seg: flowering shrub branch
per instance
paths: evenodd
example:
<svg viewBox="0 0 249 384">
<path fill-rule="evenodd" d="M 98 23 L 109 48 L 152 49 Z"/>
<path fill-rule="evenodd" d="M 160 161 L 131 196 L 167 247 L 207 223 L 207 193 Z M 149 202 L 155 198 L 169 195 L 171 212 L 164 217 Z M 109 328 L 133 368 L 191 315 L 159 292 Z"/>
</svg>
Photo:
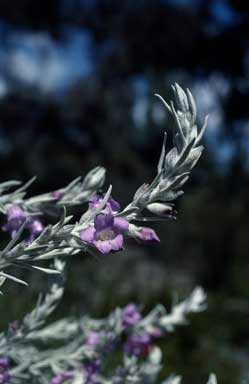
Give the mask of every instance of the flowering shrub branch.
<svg viewBox="0 0 249 384">
<path fill-rule="evenodd" d="M 12 377 L 15 383 L 22 383 L 24 378 L 31 383 L 62 383 L 69 379 L 74 383 L 154 383 L 160 371 L 162 354 L 160 348 L 156 345 L 157 341 L 176 326 L 182 324 L 189 313 L 195 313 L 203 311 L 206 306 L 206 296 L 201 288 L 196 288 L 192 293 L 189 298 L 173 306 L 169 314 L 161 304 L 156 307 L 144 318 L 138 307 L 134 304 L 129 304 L 123 308 L 118 308 L 105 319 L 97 320 L 84 317 L 78 320 L 70 318 L 61 320 L 44 327 L 47 318 L 55 308 L 62 296 L 62 289 L 60 284 L 53 284 L 51 291 L 45 298 L 38 303 L 36 308 L 24 318 L 23 323 L 11 325 L 7 333 L 0 335 L 0 355 L 7 357 L 18 366 L 8 370 L 8 374 Z M 107 356 L 116 353 L 120 353 L 120 362 L 111 375 L 106 372 L 105 361 Z M 56 342 L 60 345 L 55 349 L 49 347 Z M 36 347 L 41 343 L 49 349 Z M 44 377 L 49 377 L 45 381 Z"/>
<path fill-rule="evenodd" d="M 96 248 L 103 253 L 122 250 L 125 236 L 130 236 L 141 242 L 158 242 L 159 239 L 153 229 L 135 225 L 133 221 L 150 221 L 174 217 L 175 212 L 171 202 L 183 193 L 182 187 L 189 177 L 189 173 L 200 157 L 203 148 L 199 143 L 206 127 L 207 119 L 199 132 L 196 123 L 196 107 L 194 99 L 189 90 L 185 93 L 177 83 L 173 88 L 176 104 L 176 107 L 172 101 L 169 105 L 159 96 L 172 115 L 176 123 L 173 141 L 174 147 L 167 153 L 166 148 L 166 133 L 158 166 L 158 172 L 151 184 L 143 184 L 136 192 L 131 203 L 121 213 L 119 204 L 111 198 L 111 186 L 103 197 L 96 196 L 97 191 L 104 185 L 105 171 L 102 167 L 98 167 L 91 171 L 83 180 L 77 179 L 64 188 L 50 193 L 25 199 L 26 190 L 32 181 L 10 193 L 6 193 L 9 188 L 17 185 L 16 181 L 5 182 L 0 185 L 0 190 L 2 194 L 0 198 L 0 210 L 7 215 L 8 220 L 3 229 L 9 231 L 13 239 L 0 254 L 0 271 L 12 264 L 25 267 L 29 263 L 59 256 L 67 256 L 83 251 L 91 251 Z M 71 216 L 66 217 L 65 209 L 75 205 L 82 205 L 85 201 L 89 201 L 89 210 L 82 215 L 78 223 L 68 224 L 71 220 Z M 48 225 L 45 229 L 41 221 L 49 214 L 58 214 L 64 206 L 64 214 L 59 222 L 55 225 Z M 19 241 L 25 228 L 29 230 L 29 238 L 24 241 Z M 14 278 L 2 271 L 1 276 L 5 278 Z M 36 266 L 31 265 L 32 268 L 40 268 Z"/>
<path fill-rule="evenodd" d="M 26 198 L 26 191 L 35 180 L 35 177 L 25 184 L 12 192 L 7 193 L 10 188 L 21 185 L 19 181 L 11 181 L 0 183 L 0 212 L 6 214 L 9 208 L 14 205 L 22 207 L 23 210 L 30 215 L 45 214 L 49 215 L 60 214 L 61 210 L 61 207 L 69 208 L 75 206 L 80 206 L 88 201 L 104 184 L 106 171 L 103 167 L 96 167 L 87 174 L 83 180 L 79 177 L 73 181 L 67 186 L 58 190 L 28 198 Z"/>
<path fill-rule="evenodd" d="M 175 120 L 175 131 L 173 135 L 173 148 L 167 151 L 165 133 L 163 145 L 156 176 L 150 184 L 143 184 L 136 192 L 131 202 L 122 211 L 118 202 L 111 197 L 112 186 L 104 194 L 100 193 L 105 181 L 105 168 L 97 167 L 88 173 L 84 179 L 78 178 L 64 188 L 44 194 L 28 198 L 25 194 L 33 179 L 21 187 L 18 181 L 11 181 L 0 184 L 0 212 L 7 217 L 2 229 L 10 234 L 11 240 L 0 253 L 0 288 L 8 278 L 23 284 L 28 284 L 7 271 L 13 266 L 24 268 L 40 270 L 53 276 L 53 282 L 49 291 L 45 297 L 39 299 L 34 310 L 23 319 L 22 323 L 15 322 L 10 325 L 8 331 L 0 334 L 0 383 L 70 384 L 88 384 L 155 383 L 161 368 L 162 354 L 156 342 L 168 332 L 173 331 L 177 325 L 185 324 L 187 315 L 204 310 L 206 306 L 206 296 L 201 288 L 196 288 L 188 299 L 174 305 L 169 313 L 159 304 L 147 316 L 143 316 L 138 307 L 132 303 L 123 308 L 118 308 L 105 319 L 97 320 L 86 317 L 79 319 L 63 319 L 46 326 L 47 318 L 55 309 L 63 294 L 63 276 L 64 262 L 57 260 L 82 252 L 99 252 L 103 254 L 122 250 L 128 237 L 147 244 L 160 241 L 154 229 L 137 225 L 137 222 L 155 221 L 175 217 L 176 213 L 172 202 L 183 193 L 182 187 L 189 178 L 189 174 L 201 155 L 203 147 L 199 145 L 207 124 L 207 117 L 200 131 L 196 124 L 196 104 L 189 90 L 185 91 L 176 83 L 173 87 L 175 102 L 168 104 L 161 96 L 157 95 Z M 76 222 L 72 216 L 65 214 L 74 206 L 81 206 L 88 202 L 88 208 Z M 121 358 L 111 374 L 108 370 L 108 357 L 114 353 L 118 353 Z M 180 382 L 180 376 L 171 376 L 162 383 L 175 384 Z M 53 267 L 41 267 L 38 262 L 54 259 Z M 211 374 L 208 384 L 216 384 L 216 378 Z M 59 220 L 56 224 L 49 224 L 53 216 Z"/>
</svg>

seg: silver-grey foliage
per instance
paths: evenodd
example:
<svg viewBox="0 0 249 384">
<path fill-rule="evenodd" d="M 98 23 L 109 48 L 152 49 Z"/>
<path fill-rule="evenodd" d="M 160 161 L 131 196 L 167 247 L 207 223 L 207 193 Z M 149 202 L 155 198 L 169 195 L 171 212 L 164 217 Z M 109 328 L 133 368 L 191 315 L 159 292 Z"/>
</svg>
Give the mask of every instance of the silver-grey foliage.
<svg viewBox="0 0 249 384">
<path fill-rule="evenodd" d="M 88 201 L 90 197 L 94 195 L 103 185 L 105 181 L 105 176 L 106 170 L 102 167 L 98 166 L 89 172 L 83 179 L 79 177 L 73 181 L 66 187 L 54 192 L 61 193 L 61 198 L 57 199 L 53 192 L 35 196 L 34 197 L 26 198 L 26 192 L 29 186 L 35 181 L 35 177 L 12 192 L 8 192 L 10 188 L 14 187 L 21 184 L 19 181 L 9 181 L 0 184 L 0 212 L 6 214 L 8 207 L 15 204 L 22 206 L 28 212 L 32 215 L 33 214 L 46 213 L 50 215 L 59 215 L 62 207 L 68 208 L 74 206 L 79 206 Z"/>
<path fill-rule="evenodd" d="M 167 152 L 166 148 L 167 136 L 165 132 L 161 154 L 158 165 L 156 178 L 149 184 L 143 184 L 136 192 L 132 201 L 124 212 L 128 211 L 133 219 L 139 219 L 144 220 L 141 216 L 141 210 L 148 208 L 152 212 L 160 213 L 160 203 L 169 203 L 183 194 L 182 188 L 188 179 L 191 170 L 200 158 L 203 148 L 200 144 L 201 139 L 205 131 L 207 124 L 207 116 L 202 127 L 198 129 L 196 121 L 196 105 L 191 92 L 187 89 L 186 93 L 177 83 L 172 87 L 175 98 L 175 105 L 172 100 L 169 105 L 160 95 L 156 95 L 163 103 L 172 116 L 175 122 L 175 130 L 173 133 L 173 148 Z M 161 212 L 167 211 L 169 207 L 161 205 Z"/>
<path fill-rule="evenodd" d="M 27 383 L 33 384 L 66 383 L 75 384 L 94 383 L 104 384 L 155 383 L 161 369 L 162 355 L 160 348 L 153 344 L 153 348 L 148 347 L 142 361 L 136 353 L 125 352 L 113 372 L 105 374 L 92 365 L 105 358 L 118 345 L 122 347 L 121 339 L 125 336 L 130 344 L 124 348 L 134 348 L 132 337 L 150 335 L 151 340 L 170 332 L 174 331 L 175 327 L 186 323 L 188 314 L 200 312 L 206 308 L 206 296 L 201 287 L 196 288 L 186 300 L 174 304 L 169 312 L 161 305 L 156 306 L 147 316 L 143 317 L 136 313 L 137 319 L 132 326 L 125 328 L 123 319 L 124 310 L 119 307 L 106 318 L 99 320 L 83 317 L 79 319 L 66 318 L 47 325 L 47 319 L 60 301 L 63 294 L 63 271 L 65 264 L 57 258 L 70 256 L 80 252 L 94 252 L 94 245 L 81 239 L 81 232 L 94 225 L 96 216 L 106 211 L 107 204 L 111 197 L 111 185 L 96 205 L 86 210 L 77 223 L 72 216 L 66 214 L 72 206 L 81 206 L 95 196 L 105 182 L 105 168 L 97 167 L 87 174 L 83 181 L 80 177 L 61 190 L 26 198 L 26 192 L 33 180 L 22 186 L 17 180 L 0 183 L 0 213 L 7 215 L 10 207 L 17 205 L 31 217 L 41 214 L 47 218 L 58 217 L 58 224 L 50 224 L 30 243 L 23 238 L 26 220 L 20 227 L 12 239 L 0 253 L 0 286 L 3 291 L 3 285 L 7 278 L 19 283 L 28 284 L 11 274 L 12 266 L 39 270 L 52 275 L 53 282 L 48 293 L 40 297 L 34 310 L 25 316 L 22 322 L 10 324 L 8 331 L 0 334 L 0 356 L 8 357 L 12 363 L 9 369 L 10 383 L 16 384 Z M 175 215 L 172 201 L 183 194 L 183 186 L 189 178 L 189 173 L 200 157 L 203 149 L 200 143 L 207 124 L 207 117 L 201 129 L 196 126 L 196 105 L 190 90 L 184 91 L 177 83 L 173 87 L 174 100 L 168 104 L 161 96 L 157 95 L 174 119 L 173 147 L 167 151 L 167 134 L 165 133 L 156 176 L 152 182 L 143 184 L 136 192 L 131 202 L 120 212 L 112 211 L 113 216 L 124 218 L 128 226 L 125 236 L 137 237 L 143 230 L 150 230 L 149 235 L 156 239 L 153 229 L 136 226 L 136 221 L 147 221 L 162 220 Z M 178 384 L 181 380 L 180 376 L 171 375 L 162 384 Z M 93 346 L 88 339 L 91 334 L 98 334 L 98 343 Z M 50 267 L 39 263 L 54 258 L 54 265 Z M 211 375 L 207 384 L 216 384 L 215 376 Z M 5 381 L 0 365 L 0 383 Z M 143 233 L 143 238 L 147 240 L 148 233 Z"/>
<path fill-rule="evenodd" d="M 17 328 L 4 334 L 0 335 L 0 355 L 8 355 L 17 366 L 9 371 L 14 383 L 23 383 L 24 378 L 30 383 L 50 383 L 53 376 L 61 372 L 73 370 L 75 375 L 73 383 L 86 384 L 86 374 L 82 368 L 82 362 L 96 357 L 104 359 L 106 354 L 105 345 L 117 343 L 124 332 L 124 328 L 122 324 L 122 309 L 118 308 L 105 319 L 95 320 L 84 316 L 80 319 L 66 318 L 46 326 L 44 326 L 46 320 L 61 298 L 61 285 L 54 284 L 47 296 L 37 304 L 36 308 L 30 314 L 25 316 L 23 322 L 19 324 Z M 178 325 L 182 324 L 183 320 L 190 313 L 202 312 L 206 305 L 206 296 L 201 288 L 196 288 L 188 299 L 174 305 L 168 313 L 162 305 L 156 306 L 150 313 L 135 324 L 129 332 L 141 334 L 151 332 L 155 329 L 160 329 L 163 334 L 174 329 Z M 154 347 L 142 363 L 137 356 L 125 356 L 112 374 L 105 376 L 98 374 L 95 383 L 141 383 L 154 383 L 161 369 L 162 359 L 162 354 L 159 347 Z M 98 350 L 88 345 L 87 336 L 92 332 L 97 332 L 100 336 Z M 172 377 L 166 382 L 174 384 L 176 377 Z M 52 346 L 55 342 L 59 345 L 56 349 Z M 44 348 L 36 347 L 42 343 Z"/>
<path fill-rule="evenodd" d="M 11 193 L 6 193 L 7 189 L 16 185 L 16 181 L 6 182 L 0 185 L 1 194 L 0 199 L 0 210 L 5 214 L 9 205 L 18 204 L 32 213 L 57 213 L 62 212 L 60 207 L 64 207 L 64 213 L 57 225 L 49 225 L 41 235 L 31 244 L 19 241 L 23 228 L 21 228 L 15 237 L 0 254 L 0 272 L 11 264 L 23 266 L 32 265 L 39 260 L 74 254 L 83 251 L 91 251 L 91 247 L 80 240 L 79 235 L 80 231 L 92 223 L 95 217 L 103 208 L 111 193 L 111 187 L 107 191 L 105 199 L 99 207 L 82 215 L 79 223 L 69 224 L 72 216 L 66 216 L 65 209 L 75 205 L 82 205 L 102 187 L 105 176 L 105 170 L 101 167 L 97 167 L 87 175 L 83 181 L 77 179 L 64 188 L 62 198 L 58 200 L 52 197 L 52 193 L 45 194 L 25 199 L 25 194 L 30 182 Z M 130 223 L 134 220 L 158 220 L 170 216 L 173 211 L 171 202 L 183 193 L 182 188 L 189 177 L 189 173 L 200 157 L 203 147 L 199 145 L 207 123 L 207 117 L 202 128 L 198 130 L 196 123 L 196 106 L 192 95 L 188 89 L 185 93 L 177 83 L 173 88 L 176 104 L 172 103 L 168 104 L 159 96 L 175 120 L 175 129 L 172 149 L 166 152 L 166 132 L 164 138 L 162 150 L 158 165 L 157 175 L 151 184 L 143 184 L 136 192 L 131 202 L 119 215 L 125 217 Z M 12 278 L 8 274 L 2 272 L 2 277 Z M 153 213 L 149 219 L 147 212 Z"/>
</svg>

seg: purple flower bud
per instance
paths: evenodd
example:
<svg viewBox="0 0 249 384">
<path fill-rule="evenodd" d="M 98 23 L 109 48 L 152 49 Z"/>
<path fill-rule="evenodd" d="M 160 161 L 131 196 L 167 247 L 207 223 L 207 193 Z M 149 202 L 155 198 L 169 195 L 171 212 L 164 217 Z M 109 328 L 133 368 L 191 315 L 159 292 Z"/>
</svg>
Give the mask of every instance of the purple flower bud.
<svg viewBox="0 0 249 384">
<path fill-rule="evenodd" d="M 8 357 L 4 357 L 6 356 L 0 358 L 0 372 L 3 372 L 5 370 L 9 367 L 9 361 Z"/>
<path fill-rule="evenodd" d="M 138 310 L 136 305 L 132 303 L 131 303 L 127 305 L 127 306 L 123 308 L 122 313 L 122 322 L 125 327 L 128 326 L 132 326 L 136 324 L 141 318 L 141 316 Z"/>
<path fill-rule="evenodd" d="M 27 213 L 24 212 L 20 207 L 16 205 L 13 205 L 7 209 L 7 222 L 2 228 L 3 231 L 9 231 L 11 235 L 12 239 L 14 237 L 19 229 L 20 228 L 27 218 Z"/>
<path fill-rule="evenodd" d="M 147 243 L 155 243 L 160 242 L 160 240 L 156 233 L 152 228 L 144 227 L 138 227 L 133 224 L 129 224 L 129 228 L 128 231 L 131 236 L 135 238 L 138 242 Z"/>
<path fill-rule="evenodd" d="M 100 337 L 98 333 L 96 332 L 90 332 L 87 338 L 86 342 L 88 346 L 94 347 L 98 345 L 100 341 Z"/>
<path fill-rule="evenodd" d="M 30 232 L 30 235 L 28 239 L 27 238 L 27 242 L 31 243 L 32 242 L 41 234 L 44 229 L 44 226 L 40 220 L 36 219 L 31 219 L 31 220 L 28 224 L 28 228 Z"/>
<path fill-rule="evenodd" d="M 130 336 L 124 346 L 125 353 L 129 354 L 130 355 L 142 356 L 146 356 L 150 353 L 152 346 L 153 348 L 152 338 L 147 334 L 141 334 L 137 335 L 134 335 Z"/>
<path fill-rule="evenodd" d="M 140 240 L 146 242 L 160 242 L 160 240 L 156 233 L 153 229 L 145 227 L 144 227 L 140 229 L 138 237 L 137 236 L 138 240 Z"/>
<path fill-rule="evenodd" d="M 30 234 L 29 239 L 28 237 L 27 242 L 31 243 L 34 239 L 38 237 L 44 229 L 44 227 L 40 220 L 28 216 L 28 213 L 24 212 L 20 207 L 16 205 L 12 205 L 9 209 L 8 207 L 7 216 L 7 222 L 2 228 L 2 230 L 11 232 L 10 233 L 12 238 L 16 235 L 17 232 L 25 221 L 26 219 L 28 223 L 24 226 L 29 230 Z"/>
</svg>

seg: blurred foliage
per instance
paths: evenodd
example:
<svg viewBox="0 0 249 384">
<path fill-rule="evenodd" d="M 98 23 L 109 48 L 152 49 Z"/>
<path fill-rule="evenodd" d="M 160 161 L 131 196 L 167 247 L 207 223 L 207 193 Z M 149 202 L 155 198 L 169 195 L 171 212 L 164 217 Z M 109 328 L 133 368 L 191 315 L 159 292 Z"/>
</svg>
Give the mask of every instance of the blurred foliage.
<svg viewBox="0 0 249 384">
<path fill-rule="evenodd" d="M 172 291 L 184 295 L 196 284 L 201 284 L 208 289 L 210 306 L 207 312 L 193 319 L 192 326 L 180 329 L 165 340 L 165 373 L 172 371 L 185 375 L 185 383 L 205 382 L 209 371 L 215 371 L 221 383 L 236 383 L 248 373 L 249 351 L 248 314 L 249 310 L 248 255 L 249 206 L 248 147 L 249 91 L 248 80 L 249 2 L 240 0 L 193 0 L 186 1 L 146 0 L 117 2 L 113 0 L 45 0 L 38 2 L 31 0 L 2 0 L 0 4 L 1 76 L 7 82 L 8 90 L 0 99 L 0 153 L 1 179 L 18 178 L 25 180 L 38 174 L 38 181 L 32 188 L 33 193 L 56 189 L 100 163 L 108 169 L 108 181 L 113 183 L 115 197 L 125 204 L 137 186 L 152 177 L 161 145 L 162 133 L 166 126 L 171 130 L 171 123 L 152 97 L 155 91 L 169 97 L 169 85 L 176 80 L 191 88 L 197 83 L 203 88 L 214 79 L 224 79 L 229 90 L 223 93 L 222 83 L 217 82 L 216 94 L 223 118 L 214 126 L 215 111 L 210 110 L 210 135 L 218 134 L 215 145 L 207 139 L 207 151 L 194 172 L 185 197 L 178 202 L 179 220 L 157 228 L 161 238 L 161 246 L 142 249 L 130 244 L 124 253 L 95 259 L 82 255 L 70 263 L 65 301 L 61 305 L 57 315 L 90 311 L 93 315 L 102 316 L 117 305 L 125 305 L 129 300 L 136 301 L 148 309 L 158 302 L 170 305 Z M 57 43 L 65 43 L 66 28 L 85 31 L 90 37 L 90 52 L 93 68 L 90 75 L 71 80 L 66 87 L 47 91 L 34 84 L 20 80 L 6 63 L 12 32 L 38 34 L 43 33 Z M 30 290 L 10 284 L 0 303 L 1 327 L 9 321 L 22 316 L 35 300 L 37 292 L 46 285 L 46 277 L 32 274 Z M 221 164 L 217 159 L 224 142 L 231 146 L 229 162 Z M 12 302 L 16 289 L 21 289 L 18 301 Z M 201 107 L 204 97 L 197 100 Z"/>
</svg>

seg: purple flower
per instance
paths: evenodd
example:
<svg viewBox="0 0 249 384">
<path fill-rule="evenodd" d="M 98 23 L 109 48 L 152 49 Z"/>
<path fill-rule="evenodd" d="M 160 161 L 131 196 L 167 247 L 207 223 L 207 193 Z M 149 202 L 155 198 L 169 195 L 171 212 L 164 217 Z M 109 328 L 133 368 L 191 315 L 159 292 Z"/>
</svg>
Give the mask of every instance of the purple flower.
<svg viewBox="0 0 249 384">
<path fill-rule="evenodd" d="M 90 209 L 94 209 L 97 208 L 102 201 L 103 200 L 103 196 L 100 196 L 96 194 L 89 200 L 89 207 Z M 118 212 L 120 209 L 120 204 L 110 196 L 107 202 L 106 206 L 110 208 L 113 212 Z"/>
<path fill-rule="evenodd" d="M 43 223 L 42 225 L 41 221 L 36 218 L 30 217 L 27 212 L 23 211 L 20 207 L 16 205 L 13 205 L 7 209 L 7 222 L 3 227 L 2 225 L 2 230 L 11 232 L 10 233 L 12 238 L 16 235 L 17 232 L 25 221 L 26 219 L 28 223 L 24 226 L 29 230 L 30 234 L 29 239 L 28 237 L 27 242 L 31 243 L 32 241 L 40 235 L 44 228 Z"/>
<path fill-rule="evenodd" d="M 156 233 L 152 228 L 144 227 L 137 227 L 137 226 L 133 224 L 129 224 L 129 234 L 137 240 L 137 242 L 146 243 L 155 243 L 160 242 L 160 240 Z"/>
<path fill-rule="evenodd" d="M 124 240 L 123 235 L 128 228 L 129 223 L 126 219 L 119 217 L 114 217 L 111 210 L 107 213 L 100 213 L 95 217 L 94 226 L 91 226 L 80 232 L 80 236 L 82 240 L 90 244 L 93 244 L 101 253 L 106 254 L 112 251 L 118 251 L 122 249 Z"/>
<path fill-rule="evenodd" d="M 9 382 L 10 378 L 10 376 L 8 372 L 9 364 L 9 360 L 6 356 L 0 358 L 0 384 L 4 384 Z"/>
<path fill-rule="evenodd" d="M 98 333 L 96 332 L 90 332 L 87 338 L 86 342 L 88 346 L 94 347 L 98 345 L 100 341 L 100 337 Z"/>
<path fill-rule="evenodd" d="M 42 232 L 44 230 L 44 226 L 40 220 L 36 219 L 32 219 L 28 222 L 27 226 L 30 232 L 30 235 L 26 242 L 30 243 L 33 242 Z"/>
<path fill-rule="evenodd" d="M 61 384 L 65 382 L 69 379 L 73 378 L 75 374 L 74 373 L 73 371 L 66 371 L 62 372 L 62 373 L 58 375 L 53 378 L 51 384 Z"/>
<path fill-rule="evenodd" d="M 5 384 L 9 382 L 10 378 L 10 376 L 8 372 L 6 371 L 2 373 L 0 371 L 0 384 Z"/>
<path fill-rule="evenodd" d="M 143 356 L 147 356 L 153 346 L 152 339 L 149 334 L 142 334 L 138 335 L 134 335 L 130 336 L 124 346 L 125 353 L 129 354 L 130 355 Z"/>
<path fill-rule="evenodd" d="M 0 358 L 0 372 L 2 372 L 2 371 L 7 369 L 9 366 L 9 361 L 8 357 L 4 357 L 6 356 Z"/>
<path fill-rule="evenodd" d="M 86 376 L 86 384 L 91 384 L 95 383 L 95 375 L 100 371 L 101 365 L 101 361 L 100 359 L 97 359 L 93 360 L 87 364 L 86 364 L 85 368 Z"/>
<path fill-rule="evenodd" d="M 131 326 L 136 324 L 141 318 L 141 316 L 138 310 L 136 305 L 132 303 L 129 304 L 123 308 L 122 313 L 122 322 L 124 326 Z"/>
<path fill-rule="evenodd" d="M 146 227 L 142 227 L 141 229 L 140 227 L 139 233 L 137 237 L 137 239 L 143 242 L 160 242 L 160 240 L 156 233 L 153 229 Z"/>
<path fill-rule="evenodd" d="M 13 205 L 8 208 L 7 213 L 7 222 L 2 228 L 3 231 L 9 231 L 11 235 L 12 239 L 14 237 L 19 229 L 25 221 L 27 218 L 27 213 L 22 210 L 18 205 Z"/>
</svg>

